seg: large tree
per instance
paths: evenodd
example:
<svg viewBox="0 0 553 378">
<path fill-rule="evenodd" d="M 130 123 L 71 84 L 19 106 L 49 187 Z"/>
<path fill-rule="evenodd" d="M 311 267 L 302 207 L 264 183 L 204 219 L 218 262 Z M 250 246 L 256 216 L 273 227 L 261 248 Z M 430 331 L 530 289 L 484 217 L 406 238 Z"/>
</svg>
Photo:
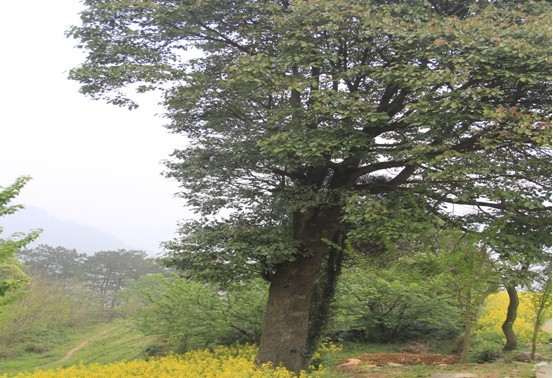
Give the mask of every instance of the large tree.
<svg viewBox="0 0 553 378">
<path fill-rule="evenodd" d="M 137 279 L 144 275 L 151 273 L 159 273 L 160 269 L 152 260 L 148 258 L 146 252 L 138 250 L 125 250 L 121 249 L 116 251 L 100 251 L 91 256 L 88 256 L 83 262 L 82 269 L 84 273 L 87 284 L 98 294 L 103 298 L 105 307 L 114 310 L 117 303 L 116 293 L 124 288 L 128 281 Z"/>
<path fill-rule="evenodd" d="M 54 279 L 69 282 L 69 280 L 82 278 L 83 274 L 83 265 L 86 258 L 86 254 L 77 252 L 75 249 L 68 249 L 62 246 L 54 247 L 45 244 L 41 244 L 36 247 L 20 251 L 18 255 L 19 260 L 25 265 L 31 275 L 36 276 L 47 276 Z"/>
<path fill-rule="evenodd" d="M 429 214 L 440 215 L 447 203 L 467 204 L 485 209 L 540 211 L 549 195 L 548 175 L 534 175 L 537 162 L 550 159 L 549 148 L 551 98 L 550 75 L 550 4 L 546 2 L 507 1 L 499 2 L 420 0 L 405 1 L 383 0 L 237 0 L 85 0 L 80 25 L 68 31 L 88 53 L 85 63 L 71 71 L 70 78 L 81 82 L 82 93 L 120 105 L 134 107 L 127 88 L 143 91 L 161 89 L 171 132 L 188 135 L 191 145 L 174 153 L 167 173 L 180 181 L 185 199 L 203 216 L 201 221 L 185 223 L 181 231 L 182 238 L 169 245 L 172 263 L 202 277 L 223 281 L 244 280 L 259 272 L 271 283 L 258 360 L 279 363 L 294 371 L 307 367 L 312 343 L 323 324 L 340 266 L 348 231 L 356 225 L 346 222 L 346 208 L 362 207 L 387 197 L 409 198 Z"/>
</svg>

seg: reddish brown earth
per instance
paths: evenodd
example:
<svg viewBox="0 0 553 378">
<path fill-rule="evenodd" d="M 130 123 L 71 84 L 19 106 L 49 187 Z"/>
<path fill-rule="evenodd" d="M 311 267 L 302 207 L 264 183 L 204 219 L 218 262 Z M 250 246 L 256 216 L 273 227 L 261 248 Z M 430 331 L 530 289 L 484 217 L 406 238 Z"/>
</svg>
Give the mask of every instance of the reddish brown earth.
<svg viewBox="0 0 553 378">
<path fill-rule="evenodd" d="M 459 358 L 458 356 L 435 354 L 414 354 L 392 353 L 388 353 L 386 354 L 366 354 L 356 357 L 357 359 L 361 360 L 364 365 L 389 366 L 390 363 L 394 364 L 409 365 L 436 365 L 445 364 L 450 365 L 458 362 Z"/>
</svg>

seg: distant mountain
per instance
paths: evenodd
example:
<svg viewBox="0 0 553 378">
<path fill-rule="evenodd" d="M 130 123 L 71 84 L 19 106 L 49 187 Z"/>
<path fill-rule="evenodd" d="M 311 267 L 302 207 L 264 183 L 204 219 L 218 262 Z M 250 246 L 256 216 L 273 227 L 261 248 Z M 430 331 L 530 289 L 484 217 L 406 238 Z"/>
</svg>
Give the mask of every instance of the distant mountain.
<svg viewBox="0 0 553 378">
<path fill-rule="evenodd" d="M 103 230 L 81 224 L 71 221 L 65 221 L 56 218 L 43 209 L 32 207 L 27 207 L 24 209 L 20 210 L 13 214 L 0 218 L 0 224 L 5 230 L 0 234 L 0 238 L 4 239 L 17 232 L 27 232 L 31 230 L 39 228 L 44 230 L 38 239 L 29 246 L 32 247 L 41 244 L 47 244 L 51 246 L 61 246 L 71 249 L 75 249 L 79 252 L 90 254 L 103 250 L 134 249 L 113 235 Z"/>
</svg>

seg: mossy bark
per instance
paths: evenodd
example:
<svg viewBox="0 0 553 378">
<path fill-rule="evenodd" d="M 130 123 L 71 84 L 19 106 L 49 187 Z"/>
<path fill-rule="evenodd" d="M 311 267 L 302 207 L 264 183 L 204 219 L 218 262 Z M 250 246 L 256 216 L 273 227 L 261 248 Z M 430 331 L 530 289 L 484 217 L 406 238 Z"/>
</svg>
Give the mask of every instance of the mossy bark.
<svg viewBox="0 0 553 378">
<path fill-rule="evenodd" d="M 276 272 L 271 280 L 263 330 L 257 359 L 258 363 L 272 362 L 277 364 L 281 364 L 289 370 L 296 372 L 305 369 L 309 366 L 311 354 L 309 350 L 310 324 L 310 316 L 311 304 L 323 263 L 323 258 L 332 248 L 327 241 L 335 239 L 339 226 L 339 207 L 327 207 L 298 213 L 294 215 L 294 237 L 300 244 L 298 256 L 294 261 L 289 261 L 279 265 Z"/>
</svg>

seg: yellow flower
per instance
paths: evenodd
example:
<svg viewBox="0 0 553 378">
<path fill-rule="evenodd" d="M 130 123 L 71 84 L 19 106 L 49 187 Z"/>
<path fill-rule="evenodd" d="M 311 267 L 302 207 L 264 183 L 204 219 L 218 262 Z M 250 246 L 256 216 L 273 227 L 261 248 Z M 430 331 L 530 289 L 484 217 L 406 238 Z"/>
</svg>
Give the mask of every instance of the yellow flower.
<svg viewBox="0 0 553 378">
<path fill-rule="evenodd" d="M 500 292 L 489 296 L 485 302 L 480 315 L 477 321 L 477 334 L 482 335 L 493 335 L 502 339 L 503 335 L 501 327 L 506 317 L 509 300 L 507 292 Z M 539 294 L 524 292 L 518 293 L 519 299 L 519 305 L 517 313 L 517 317 L 513 327 L 519 342 L 523 343 L 527 343 L 531 342 L 535 318 L 534 308 L 532 304 L 532 298 Z M 551 318 L 551 313 L 547 316 Z"/>
</svg>

